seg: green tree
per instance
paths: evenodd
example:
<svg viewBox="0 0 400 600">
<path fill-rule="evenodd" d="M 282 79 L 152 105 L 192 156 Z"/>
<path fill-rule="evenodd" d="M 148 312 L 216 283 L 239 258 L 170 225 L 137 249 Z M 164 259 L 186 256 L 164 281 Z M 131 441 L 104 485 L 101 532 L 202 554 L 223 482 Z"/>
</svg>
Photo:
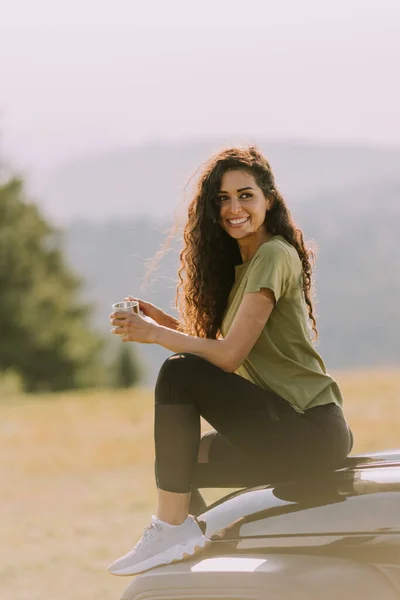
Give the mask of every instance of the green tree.
<svg viewBox="0 0 400 600">
<path fill-rule="evenodd" d="M 142 377 L 142 370 L 135 352 L 134 351 L 131 344 L 121 342 L 117 355 L 114 367 L 114 385 L 118 388 L 128 388 L 138 384 Z"/>
<path fill-rule="evenodd" d="M 0 371 L 11 369 L 21 375 L 26 391 L 57 390 L 94 385 L 98 380 L 102 340 L 91 328 L 90 323 L 91 307 L 79 300 L 81 283 L 64 261 L 60 234 L 47 223 L 35 204 L 26 199 L 23 183 L 19 178 L 13 178 L 0 185 Z"/>
</svg>

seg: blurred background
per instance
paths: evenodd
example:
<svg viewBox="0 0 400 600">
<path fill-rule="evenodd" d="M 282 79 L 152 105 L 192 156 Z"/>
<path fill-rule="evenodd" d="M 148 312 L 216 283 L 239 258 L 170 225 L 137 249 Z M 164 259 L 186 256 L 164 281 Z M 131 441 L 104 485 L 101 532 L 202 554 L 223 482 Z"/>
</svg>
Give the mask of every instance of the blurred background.
<svg viewBox="0 0 400 600">
<path fill-rule="evenodd" d="M 150 516 L 154 501 L 152 430 L 152 384 L 168 352 L 156 347 L 122 344 L 111 336 L 108 318 L 113 303 L 128 295 L 140 296 L 173 313 L 180 241 L 179 230 L 156 269 L 148 268 L 172 226 L 182 224 L 196 174 L 210 154 L 228 145 L 257 143 L 270 161 L 280 189 L 306 239 L 317 245 L 316 305 L 320 337 L 318 349 L 343 389 L 347 415 L 355 435 L 355 452 L 400 446 L 400 343 L 400 248 L 400 83 L 397 75 L 400 58 L 400 5 L 398 0 L 338 0 L 334 3 L 257 0 L 152 1 L 100 1 L 0 0 L 0 527 L 3 539 L 0 555 L 0 600 L 36 600 L 51 597 L 76 599 L 117 599 L 126 582 L 108 576 L 106 566 L 130 547 Z"/>
</svg>

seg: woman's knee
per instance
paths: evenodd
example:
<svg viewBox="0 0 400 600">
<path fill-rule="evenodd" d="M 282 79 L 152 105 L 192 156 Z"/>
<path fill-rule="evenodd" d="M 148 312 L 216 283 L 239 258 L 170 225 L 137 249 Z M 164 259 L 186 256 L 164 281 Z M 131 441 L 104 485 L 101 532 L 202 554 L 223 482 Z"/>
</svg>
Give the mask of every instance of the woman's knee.
<svg viewBox="0 0 400 600">
<path fill-rule="evenodd" d="M 155 397 L 156 403 L 180 403 L 183 401 L 178 398 L 180 392 L 189 381 L 193 382 L 197 373 L 201 372 L 204 361 L 201 357 L 188 353 L 180 353 L 170 356 L 163 364 L 158 375 L 155 387 Z"/>
</svg>

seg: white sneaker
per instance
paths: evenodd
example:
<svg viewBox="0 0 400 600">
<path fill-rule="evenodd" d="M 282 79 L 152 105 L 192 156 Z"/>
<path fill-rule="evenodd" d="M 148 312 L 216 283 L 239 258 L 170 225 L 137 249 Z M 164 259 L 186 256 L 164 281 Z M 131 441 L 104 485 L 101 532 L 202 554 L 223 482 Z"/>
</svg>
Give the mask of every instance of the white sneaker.
<svg viewBox="0 0 400 600">
<path fill-rule="evenodd" d="M 196 519 L 190 515 L 180 526 L 172 526 L 159 521 L 153 516 L 150 525 L 145 528 L 142 536 L 134 548 L 125 555 L 113 562 L 109 567 L 109 572 L 114 575 L 135 575 L 155 567 L 176 562 L 194 555 L 201 551 L 210 540 L 204 535 Z"/>
</svg>

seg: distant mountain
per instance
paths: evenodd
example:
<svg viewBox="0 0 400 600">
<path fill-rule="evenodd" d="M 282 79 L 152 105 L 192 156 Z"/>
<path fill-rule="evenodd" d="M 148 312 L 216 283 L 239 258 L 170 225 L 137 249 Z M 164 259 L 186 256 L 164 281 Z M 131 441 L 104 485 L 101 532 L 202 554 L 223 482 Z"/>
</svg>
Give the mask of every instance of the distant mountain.
<svg viewBox="0 0 400 600">
<path fill-rule="evenodd" d="M 320 191 L 309 192 L 308 203 L 289 203 L 296 220 L 308 239 L 313 239 L 319 247 L 316 272 L 316 309 L 320 334 L 318 348 L 330 369 L 400 364 L 400 255 L 399 242 L 400 220 L 400 177 L 396 179 L 391 172 L 381 181 L 371 169 L 360 183 L 350 185 L 339 168 L 335 178 L 325 164 L 331 184 L 322 189 L 322 178 L 316 176 L 321 186 Z M 109 330 L 108 317 L 112 303 L 131 293 L 148 299 L 167 310 L 173 305 L 176 282 L 178 239 L 162 260 L 150 286 L 144 291 L 140 290 L 146 270 L 145 261 L 154 256 L 161 243 L 165 240 L 166 221 L 121 216 L 102 223 L 76 221 L 67 229 L 65 241 L 67 253 L 73 266 L 86 280 L 85 295 L 97 303 L 95 322 L 105 331 Z M 153 381 L 163 358 L 169 355 L 168 351 L 152 346 L 138 346 L 149 365 L 149 380 Z"/>
<path fill-rule="evenodd" d="M 87 155 L 58 167 L 42 178 L 39 188 L 40 203 L 48 215 L 59 222 L 82 218 L 99 222 L 114 218 L 121 219 L 145 216 L 171 219 L 175 208 L 184 196 L 184 187 L 191 176 L 212 153 L 227 145 L 221 141 L 210 141 L 175 144 L 156 144 Z M 369 147 L 331 145 L 319 143 L 281 142 L 262 139 L 256 141 L 270 161 L 279 187 L 292 206 L 304 203 L 329 192 L 331 196 L 344 190 L 357 189 L 399 181 L 400 149 L 384 149 Z"/>
<path fill-rule="evenodd" d="M 317 241 L 319 248 L 316 272 L 317 308 L 321 330 L 321 349 L 329 364 L 335 367 L 361 367 L 371 365 L 400 365 L 400 249 L 399 242 L 400 220 L 400 181 L 377 185 L 366 185 L 356 189 L 345 190 L 339 195 L 328 193 L 302 207 L 300 221 L 308 235 Z"/>
</svg>

